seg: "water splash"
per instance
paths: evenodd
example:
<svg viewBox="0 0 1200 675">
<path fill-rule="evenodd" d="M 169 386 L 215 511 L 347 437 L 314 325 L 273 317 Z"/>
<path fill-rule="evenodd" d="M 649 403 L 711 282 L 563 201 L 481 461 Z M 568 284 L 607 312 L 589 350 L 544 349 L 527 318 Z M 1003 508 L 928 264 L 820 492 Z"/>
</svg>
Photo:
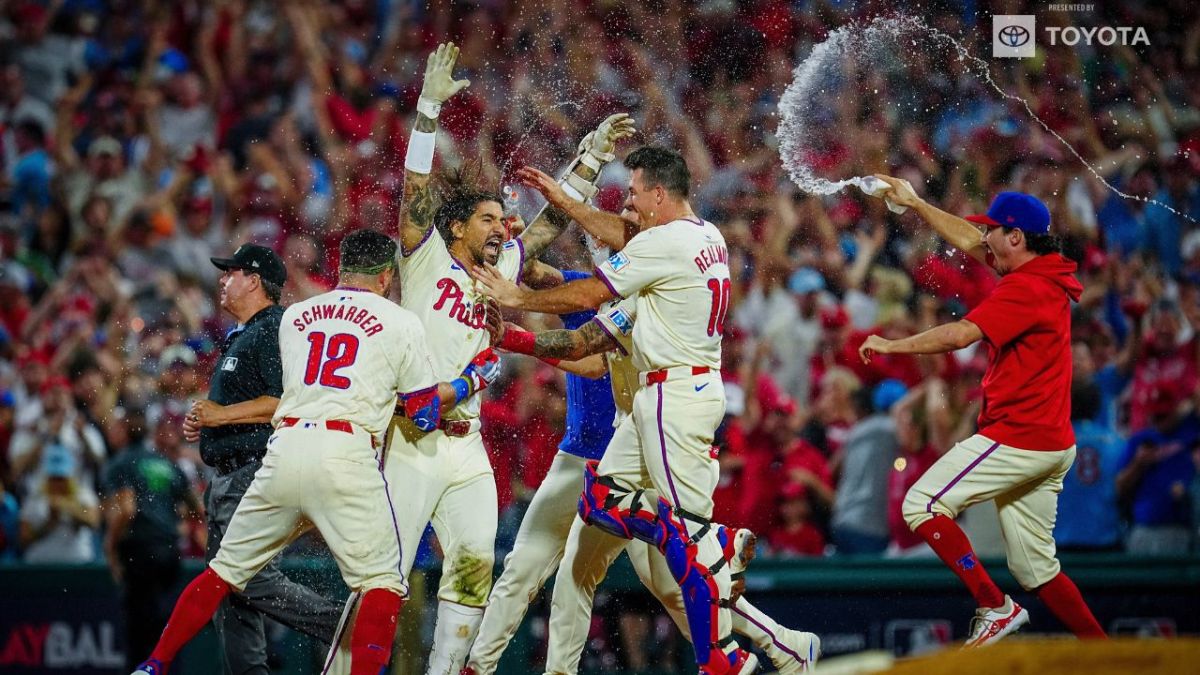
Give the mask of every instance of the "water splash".
<svg viewBox="0 0 1200 675">
<path fill-rule="evenodd" d="M 952 48 L 957 55 L 957 60 L 1003 99 L 1019 103 L 1029 116 L 1060 143 L 1107 189 L 1121 198 L 1156 205 L 1194 223 L 1199 221 L 1160 201 L 1124 192 L 1112 184 L 1061 135 L 1040 118 L 1025 98 L 1007 92 L 996 83 L 987 62 L 971 53 L 958 39 L 911 16 L 897 15 L 877 18 L 863 25 L 851 24 L 831 32 L 826 41 L 814 47 L 811 53 L 793 72 L 793 81 L 787 88 L 779 102 L 780 122 L 777 134 L 784 166 L 793 182 L 805 192 L 822 195 L 832 194 L 852 184 L 870 193 L 863 176 L 834 181 L 817 176 L 809 163 L 809 139 L 815 133 L 812 123 L 812 108 L 825 89 L 822 84 L 839 75 L 836 71 L 849 61 L 863 68 L 875 69 L 885 60 L 884 51 L 906 46 L 917 47 L 920 38 L 931 38 L 939 44 Z"/>
</svg>

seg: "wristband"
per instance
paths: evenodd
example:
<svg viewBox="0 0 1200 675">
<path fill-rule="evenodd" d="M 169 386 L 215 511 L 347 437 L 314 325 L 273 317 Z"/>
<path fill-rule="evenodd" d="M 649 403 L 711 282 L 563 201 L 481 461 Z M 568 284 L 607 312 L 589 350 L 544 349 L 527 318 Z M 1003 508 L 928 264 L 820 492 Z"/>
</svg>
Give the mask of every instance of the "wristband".
<svg viewBox="0 0 1200 675">
<path fill-rule="evenodd" d="M 428 175 L 432 170 L 435 145 L 436 132 L 423 132 L 415 129 L 411 132 L 405 159 L 405 169 L 416 173 Z"/>
<path fill-rule="evenodd" d="M 534 351 L 536 336 L 534 333 L 526 331 L 508 329 L 506 332 L 499 346 L 500 348 L 511 352 L 529 355 L 534 355 Z"/>
<path fill-rule="evenodd" d="M 467 378 L 461 376 L 450 382 L 455 392 L 455 400 L 454 404 L 457 405 L 470 396 L 471 392 L 471 386 Z"/>
<path fill-rule="evenodd" d="M 416 110 L 431 120 L 437 120 L 443 103 L 438 102 L 433 99 L 424 96 L 420 96 L 416 106 Z"/>
<path fill-rule="evenodd" d="M 541 361 L 550 365 L 556 367 L 561 363 L 561 359 L 556 358 L 552 357 L 537 357 Z"/>
</svg>

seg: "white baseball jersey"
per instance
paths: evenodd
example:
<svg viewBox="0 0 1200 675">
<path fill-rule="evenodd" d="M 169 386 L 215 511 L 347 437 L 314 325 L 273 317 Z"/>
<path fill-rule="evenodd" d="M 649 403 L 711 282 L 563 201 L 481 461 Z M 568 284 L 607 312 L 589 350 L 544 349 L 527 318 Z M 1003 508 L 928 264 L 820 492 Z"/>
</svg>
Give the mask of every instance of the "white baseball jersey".
<svg viewBox="0 0 1200 675">
<path fill-rule="evenodd" d="M 439 381 L 449 381 L 459 376 L 473 358 L 490 345 L 490 337 L 486 329 L 486 298 L 475 290 L 474 282 L 464 265 L 453 257 L 439 234 L 431 229 L 431 233 L 414 251 L 403 254 L 399 266 L 401 286 L 401 305 L 415 314 L 424 326 L 431 349 L 434 372 Z M 524 248 L 519 239 L 513 239 L 503 245 L 496 267 L 505 278 L 520 284 L 520 275 L 524 260 Z M 452 419 L 467 419 L 479 417 L 481 398 L 475 395 L 445 415 Z"/>
<path fill-rule="evenodd" d="M 423 328 L 416 316 L 385 298 L 368 291 L 340 288 L 292 305 L 285 312 L 281 321 L 279 338 L 283 367 L 283 394 L 274 416 L 276 424 L 283 417 L 323 420 L 346 420 L 377 436 L 383 435 L 393 414 L 397 393 L 410 394 L 436 386 Z"/>
<path fill-rule="evenodd" d="M 599 266 L 595 273 L 615 294 L 623 298 L 636 298 L 636 323 L 633 330 L 633 362 L 640 372 L 680 366 L 707 366 L 716 370 L 720 367 L 722 335 L 730 298 L 730 280 L 727 248 L 722 235 L 713 224 L 697 219 L 680 219 L 637 233 L 624 248 Z"/>
<path fill-rule="evenodd" d="M 607 302 L 597 313 L 593 319 L 617 344 L 617 349 L 604 353 L 608 365 L 614 401 L 617 411 L 617 421 L 632 412 L 633 397 L 639 385 L 637 368 L 633 364 L 631 355 L 633 348 L 632 336 L 636 317 L 636 297 Z"/>
</svg>

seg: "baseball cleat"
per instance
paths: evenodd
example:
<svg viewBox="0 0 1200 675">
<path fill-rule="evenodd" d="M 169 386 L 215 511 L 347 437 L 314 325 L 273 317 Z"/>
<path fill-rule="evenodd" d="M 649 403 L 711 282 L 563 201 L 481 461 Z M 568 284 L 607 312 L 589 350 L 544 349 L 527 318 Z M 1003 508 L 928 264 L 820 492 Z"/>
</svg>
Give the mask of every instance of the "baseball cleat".
<svg viewBox="0 0 1200 675">
<path fill-rule="evenodd" d="M 775 637 L 775 644 L 773 649 L 769 650 L 769 655 L 778 673 L 785 675 L 791 675 L 812 671 L 821 656 L 821 642 L 819 637 L 813 633 L 788 629 L 784 629 L 782 633 Z"/>
<path fill-rule="evenodd" d="M 1006 595 L 1004 606 L 999 608 L 978 608 L 972 622 L 970 638 L 965 642 L 965 647 L 977 647 L 991 644 L 1016 631 L 1029 622 L 1028 612 Z"/>
<path fill-rule="evenodd" d="M 136 668 L 131 675 L 165 675 L 167 672 L 167 666 L 157 659 L 152 658 L 145 661 Z"/>
</svg>

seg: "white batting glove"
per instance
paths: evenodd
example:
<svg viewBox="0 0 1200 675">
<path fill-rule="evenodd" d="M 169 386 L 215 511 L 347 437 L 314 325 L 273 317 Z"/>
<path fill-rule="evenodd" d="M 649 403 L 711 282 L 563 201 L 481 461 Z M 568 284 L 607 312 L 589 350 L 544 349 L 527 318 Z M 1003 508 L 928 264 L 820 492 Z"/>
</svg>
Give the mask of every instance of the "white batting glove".
<svg viewBox="0 0 1200 675">
<path fill-rule="evenodd" d="M 431 119 L 436 119 L 444 102 L 471 84 L 469 80 L 455 80 L 452 75 L 459 53 L 459 48 L 451 42 L 441 44 L 428 58 L 422 88 L 417 106 L 418 111 Z"/>
<path fill-rule="evenodd" d="M 618 113 L 608 117 L 593 131 L 588 133 L 581 141 L 578 147 L 578 154 L 582 162 L 597 172 L 605 165 L 615 159 L 613 152 L 618 141 L 631 136 L 636 133 L 635 122 L 625 113 Z"/>
</svg>

